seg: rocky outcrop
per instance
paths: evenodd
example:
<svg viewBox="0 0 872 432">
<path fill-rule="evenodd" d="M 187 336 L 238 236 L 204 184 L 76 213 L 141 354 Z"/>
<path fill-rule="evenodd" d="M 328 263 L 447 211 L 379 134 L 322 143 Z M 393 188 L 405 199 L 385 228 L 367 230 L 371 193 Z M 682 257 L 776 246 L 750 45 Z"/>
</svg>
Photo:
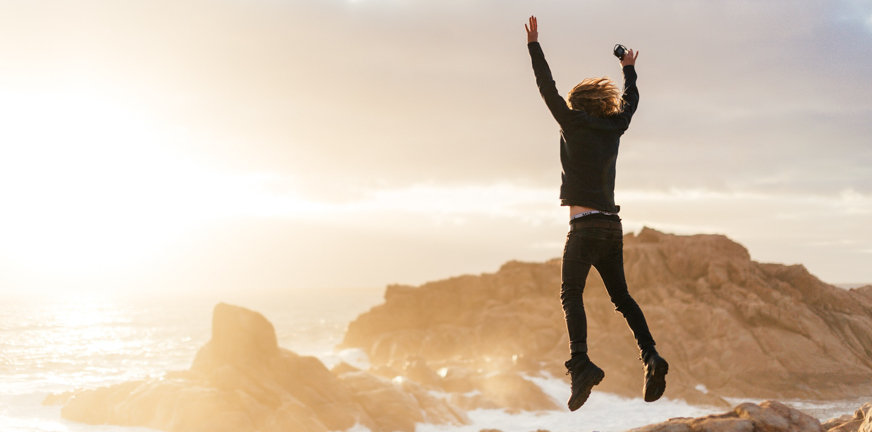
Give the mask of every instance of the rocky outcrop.
<svg viewBox="0 0 872 432">
<path fill-rule="evenodd" d="M 626 432 L 872 432 L 872 402 L 865 404 L 852 415 L 847 415 L 830 420 L 822 424 L 815 418 L 775 401 L 766 401 L 757 405 L 750 403 L 744 403 L 737 406 L 730 412 L 697 418 L 674 418 L 662 423 L 632 429 Z"/>
<path fill-rule="evenodd" d="M 872 401 L 860 407 L 853 415 L 846 415 L 836 418 L 830 419 L 822 425 L 823 430 L 827 432 L 872 432 Z"/>
<path fill-rule="evenodd" d="M 721 235 L 676 236 L 645 228 L 637 235 L 629 234 L 624 237 L 625 268 L 630 291 L 644 310 L 660 351 L 671 363 L 666 396 L 685 399 L 692 403 L 729 406 L 720 397 L 826 399 L 865 396 L 872 385 L 872 293 L 868 287 L 846 290 L 823 283 L 800 265 L 790 266 L 753 262 L 745 248 Z M 568 355 L 568 342 L 560 302 L 560 259 L 540 263 L 507 262 L 497 273 L 452 278 L 415 287 L 395 285 L 387 287 L 384 303 L 359 316 L 348 329 L 342 346 L 364 348 L 376 368 L 400 373 L 410 358 L 438 375 L 427 378 L 432 385 L 450 391 L 479 388 L 478 377 L 515 370 L 534 375 L 543 369 L 558 377 L 564 373 L 562 362 Z M 635 343 L 621 315 L 614 313 L 600 277 L 592 270 L 585 293 L 591 358 L 607 371 L 599 390 L 637 397 L 641 392 L 642 372 Z"/>
<path fill-rule="evenodd" d="M 823 432 L 820 422 L 816 419 L 795 409 L 790 408 L 778 402 L 766 401 L 757 405 L 750 403 L 744 403 L 737 406 L 730 412 L 698 418 L 677 418 L 661 423 L 634 429 L 628 432 L 791 432 Z"/>
<path fill-rule="evenodd" d="M 469 422 L 465 414 L 412 382 L 396 382 L 356 370 L 334 375 L 317 358 L 300 355 L 278 347 L 273 326 L 260 313 L 221 303 L 214 310 L 211 340 L 198 352 L 190 370 L 168 373 L 163 377 L 46 397 L 44 404 L 64 404 L 60 414 L 67 419 L 84 423 L 142 426 L 173 432 L 210 432 L 281 431 L 322 432 L 347 429 L 358 423 L 374 432 L 413 431 L 418 422 L 461 425 Z"/>
</svg>

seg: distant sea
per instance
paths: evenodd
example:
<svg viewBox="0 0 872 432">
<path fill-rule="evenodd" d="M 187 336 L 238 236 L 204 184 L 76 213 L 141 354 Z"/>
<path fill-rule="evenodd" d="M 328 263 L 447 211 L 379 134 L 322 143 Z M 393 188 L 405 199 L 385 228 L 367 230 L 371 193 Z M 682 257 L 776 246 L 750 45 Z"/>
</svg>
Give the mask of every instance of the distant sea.
<svg viewBox="0 0 872 432">
<path fill-rule="evenodd" d="M 849 289 L 856 288 L 869 285 L 872 285 L 872 283 L 842 283 L 840 284 L 833 284 L 836 286 L 845 289 Z"/>
<path fill-rule="evenodd" d="M 336 351 L 349 322 L 366 310 L 383 301 L 383 288 L 373 289 L 326 289 L 252 293 L 130 297 L 0 294 L 0 432 L 144 432 L 152 429 L 101 425 L 85 425 L 61 419 L 59 406 L 40 406 L 46 395 L 80 388 L 92 388 L 160 375 L 167 371 L 188 369 L 197 351 L 210 339 L 212 307 L 220 301 L 246 307 L 261 313 L 275 325 L 279 346 L 302 354 L 318 356 L 329 368 L 342 360 L 361 366 L 367 365 L 366 355 L 360 350 Z M 499 429 L 505 432 L 528 432 L 543 429 L 553 432 L 620 431 L 677 417 L 700 416 L 724 410 L 690 406 L 680 401 L 662 400 L 650 405 L 641 400 L 594 392 L 587 404 L 574 414 L 567 411 L 507 413 L 500 410 L 477 410 L 469 413 L 473 424 L 461 428 L 419 424 L 416 432 L 476 432 L 482 429 Z M 861 401 L 826 402 L 784 401 L 823 420 L 855 411 Z M 568 385 L 558 378 L 530 378 L 562 405 L 570 393 Z"/>
</svg>

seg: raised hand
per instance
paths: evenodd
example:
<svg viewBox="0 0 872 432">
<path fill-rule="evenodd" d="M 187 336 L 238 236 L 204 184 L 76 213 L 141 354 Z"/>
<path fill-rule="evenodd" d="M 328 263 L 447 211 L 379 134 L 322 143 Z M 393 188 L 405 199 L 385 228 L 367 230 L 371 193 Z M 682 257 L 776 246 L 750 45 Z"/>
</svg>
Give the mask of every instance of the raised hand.
<svg viewBox="0 0 872 432">
<path fill-rule="evenodd" d="M 635 52 L 635 54 L 633 49 L 629 49 L 628 51 L 621 60 L 620 62 L 622 67 L 630 65 L 634 65 L 639 53 L 637 52 Z"/>
<path fill-rule="evenodd" d="M 527 32 L 527 42 L 529 43 L 538 41 L 538 32 L 537 19 L 534 15 L 529 18 L 529 26 L 525 23 L 525 28 Z"/>
</svg>

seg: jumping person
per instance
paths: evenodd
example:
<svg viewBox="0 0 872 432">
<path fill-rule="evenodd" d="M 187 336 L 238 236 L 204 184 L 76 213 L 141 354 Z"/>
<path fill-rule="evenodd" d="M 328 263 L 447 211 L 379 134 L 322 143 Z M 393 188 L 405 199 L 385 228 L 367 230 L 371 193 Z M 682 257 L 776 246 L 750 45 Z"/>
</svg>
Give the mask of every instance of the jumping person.
<svg viewBox="0 0 872 432">
<path fill-rule="evenodd" d="M 643 397 L 645 401 L 652 402 L 660 398 L 665 390 L 665 377 L 669 365 L 657 352 L 643 312 L 628 292 L 623 265 L 623 236 L 619 208 L 614 201 L 616 162 L 620 137 L 627 129 L 639 99 L 634 65 L 638 54 L 631 49 L 621 58 L 624 80 L 624 90 L 622 94 L 609 78 L 587 78 L 570 91 L 568 104 L 559 94 L 538 40 L 537 17 L 530 17 L 526 26 L 528 46 L 539 91 L 547 106 L 560 127 L 560 154 L 562 166 L 561 205 L 570 207 L 570 228 L 563 255 L 561 275 L 561 298 L 569 335 L 571 358 L 565 364 L 571 379 L 571 395 L 568 401 L 569 410 L 575 411 L 585 403 L 594 387 L 604 378 L 604 372 L 589 359 L 587 351 L 587 324 L 582 295 L 591 265 L 597 269 L 617 310 L 622 313 L 635 337 L 644 369 Z"/>
</svg>

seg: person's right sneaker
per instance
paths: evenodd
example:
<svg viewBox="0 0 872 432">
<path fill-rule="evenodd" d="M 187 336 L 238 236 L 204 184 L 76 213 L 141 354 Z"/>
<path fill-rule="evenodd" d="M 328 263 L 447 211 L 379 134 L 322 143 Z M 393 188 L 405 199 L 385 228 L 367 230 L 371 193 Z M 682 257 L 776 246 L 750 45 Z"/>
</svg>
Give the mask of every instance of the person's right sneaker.
<svg viewBox="0 0 872 432">
<path fill-rule="evenodd" d="M 643 392 L 645 402 L 653 402 L 659 399 L 664 393 L 666 384 L 665 380 L 665 376 L 668 372 L 668 364 L 666 360 L 659 356 L 655 349 L 648 352 L 644 353 L 642 357 L 645 372 Z"/>
<path fill-rule="evenodd" d="M 589 360 L 577 361 L 571 359 L 564 364 L 567 368 L 567 375 L 571 375 L 571 394 L 567 404 L 570 411 L 574 411 L 578 409 L 585 403 L 589 396 L 593 387 L 601 382 L 604 377 L 604 372 Z"/>
</svg>

